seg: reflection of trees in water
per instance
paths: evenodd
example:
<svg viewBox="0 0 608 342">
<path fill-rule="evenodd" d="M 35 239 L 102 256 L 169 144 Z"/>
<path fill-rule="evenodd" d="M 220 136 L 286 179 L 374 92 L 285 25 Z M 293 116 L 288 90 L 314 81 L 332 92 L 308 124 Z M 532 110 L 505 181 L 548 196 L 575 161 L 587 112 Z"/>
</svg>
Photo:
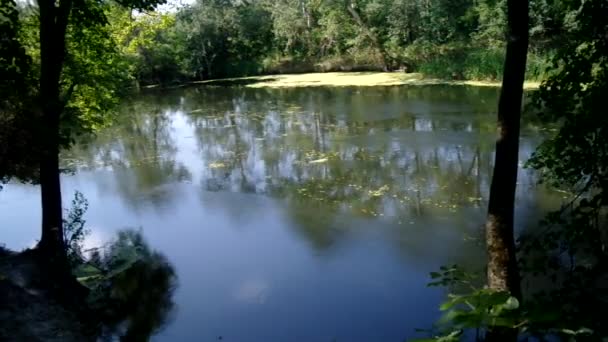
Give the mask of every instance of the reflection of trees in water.
<svg viewBox="0 0 608 342">
<path fill-rule="evenodd" d="M 249 192 L 256 192 L 255 178 L 250 170 L 255 170 L 256 166 L 255 150 L 251 150 L 252 142 L 256 137 L 256 122 L 252 120 L 244 120 L 239 99 L 233 99 L 233 111 L 219 112 L 212 116 L 200 116 L 200 120 L 193 120 L 200 150 L 203 155 L 203 159 L 207 162 L 208 172 L 204 177 L 204 185 L 207 190 L 214 191 L 223 190 Z"/>
<path fill-rule="evenodd" d="M 282 90 L 218 89 L 194 90 L 185 95 L 188 118 L 194 127 L 205 169 L 201 178 L 204 190 L 264 193 L 283 198 L 289 203 L 289 213 L 317 247 L 329 246 L 342 231 L 332 228 L 336 212 L 349 213 L 364 217 L 385 217 L 406 224 L 414 217 L 444 216 L 465 208 L 481 208 L 487 190 L 492 163 L 493 101 L 483 102 L 489 97 L 495 100 L 496 91 L 459 88 L 407 88 Z"/>
<path fill-rule="evenodd" d="M 136 208 L 147 202 L 159 207 L 175 198 L 176 188 L 168 185 L 190 177 L 190 171 L 176 159 L 175 133 L 171 129 L 175 111 L 184 112 L 187 122 L 193 127 L 203 165 L 200 183 L 205 191 L 226 191 L 267 194 L 285 199 L 293 219 L 306 232 L 316 232 L 312 238 L 318 246 L 330 245 L 339 230 L 317 228 L 331 226 L 337 212 L 363 217 L 388 219 L 406 225 L 414 218 L 447 216 L 464 209 L 479 210 L 483 207 L 492 170 L 496 89 L 434 86 L 427 87 L 322 88 L 304 89 L 190 88 L 166 97 L 169 103 L 158 103 L 164 96 L 143 99 L 127 106 L 121 120 L 90 153 L 93 159 L 114 165 L 121 195 Z M 532 183 L 529 173 L 519 177 L 522 183 Z M 532 150 L 530 142 L 522 141 L 522 149 Z M 528 198 L 530 193 L 520 193 L 520 197 Z M 315 215 L 315 220 L 305 217 Z"/>
<path fill-rule="evenodd" d="M 396 215 L 405 212 L 421 215 L 439 210 L 454 210 L 461 206 L 479 206 L 488 187 L 492 155 L 490 143 L 482 143 L 488 121 L 493 123 L 489 105 L 471 97 L 465 88 L 434 89 L 422 87 L 403 92 L 403 88 L 327 90 L 323 89 L 292 91 L 278 90 L 281 96 L 265 91 L 210 89 L 187 101 L 192 108 L 189 118 L 195 128 L 203 160 L 208 167 L 202 178 L 204 189 L 267 193 L 297 201 L 323 202 L 326 208 L 350 209 L 362 216 Z"/>
<path fill-rule="evenodd" d="M 145 242 L 140 232 L 134 231 L 120 231 L 116 240 L 105 248 L 102 253 L 94 254 L 90 263 L 96 267 L 104 271 L 102 278 L 94 281 L 92 300 L 92 305 L 96 319 L 102 325 L 101 338 L 109 341 L 113 340 L 113 336 L 119 336 L 121 341 L 148 341 L 151 336 L 162 328 L 169 318 L 174 306 L 172 297 L 176 286 L 177 278 L 173 267 L 164 255 L 150 249 L 149 245 Z"/>
<path fill-rule="evenodd" d="M 176 195 L 173 183 L 191 179 L 191 175 L 187 168 L 174 159 L 178 148 L 175 143 L 171 126 L 173 118 L 171 113 L 155 102 L 137 101 L 124 105 L 116 123 L 111 127 L 100 134 L 93 143 L 75 149 L 72 153 L 87 166 L 92 167 L 100 165 L 112 167 L 116 178 L 116 189 L 135 209 L 147 204 L 160 208 L 171 202 Z"/>
</svg>

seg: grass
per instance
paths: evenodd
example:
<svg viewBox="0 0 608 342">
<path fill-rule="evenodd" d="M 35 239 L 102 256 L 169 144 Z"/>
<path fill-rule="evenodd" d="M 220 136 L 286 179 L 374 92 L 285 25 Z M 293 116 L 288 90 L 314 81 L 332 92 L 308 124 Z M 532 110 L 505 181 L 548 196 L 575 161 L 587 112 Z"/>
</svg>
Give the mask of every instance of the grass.
<svg viewBox="0 0 608 342">
<path fill-rule="evenodd" d="M 327 86 L 325 87 L 368 86 L 435 85 L 462 85 L 496 87 L 500 87 L 500 81 L 466 81 L 444 80 L 436 78 L 429 78 L 420 73 L 386 72 L 331 72 L 327 73 L 312 73 L 257 76 L 225 79 L 194 82 L 195 84 L 214 85 L 238 85 L 255 88 L 286 88 Z M 535 82 L 531 81 L 524 84 L 524 89 L 533 89 L 538 88 L 540 82 Z"/>
</svg>

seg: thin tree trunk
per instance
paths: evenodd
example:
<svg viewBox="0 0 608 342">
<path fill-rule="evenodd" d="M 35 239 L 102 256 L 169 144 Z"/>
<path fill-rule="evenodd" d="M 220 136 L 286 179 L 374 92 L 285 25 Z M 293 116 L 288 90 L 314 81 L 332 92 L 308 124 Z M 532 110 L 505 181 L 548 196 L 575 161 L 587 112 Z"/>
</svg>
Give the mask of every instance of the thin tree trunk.
<svg viewBox="0 0 608 342">
<path fill-rule="evenodd" d="M 356 5 L 353 1 L 349 1 L 349 2 L 346 6 L 348 11 L 356 22 L 370 39 L 378 52 L 381 60 L 383 71 L 388 71 L 389 67 L 386 58 L 386 52 L 383 47 L 377 36 L 368 26 L 363 20 L 359 14 L 356 9 Z"/>
<path fill-rule="evenodd" d="M 486 240 L 488 257 L 487 278 L 489 288 L 500 291 L 506 291 L 521 300 L 521 287 L 515 251 L 514 228 L 514 205 L 517 177 L 520 122 L 528 42 L 528 0 L 507 0 L 507 15 L 508 25 L 506 55 L 503 80 L 498 107 L 498 121 L 499 135 L 496 145 L 495 166 L 491 186 L 488 213 L 486 224 Z M 517 337 L 517 330 L 513 329 L 491 329 L 487 332 L 486 341 L 515 341 Z"/>
</svg>

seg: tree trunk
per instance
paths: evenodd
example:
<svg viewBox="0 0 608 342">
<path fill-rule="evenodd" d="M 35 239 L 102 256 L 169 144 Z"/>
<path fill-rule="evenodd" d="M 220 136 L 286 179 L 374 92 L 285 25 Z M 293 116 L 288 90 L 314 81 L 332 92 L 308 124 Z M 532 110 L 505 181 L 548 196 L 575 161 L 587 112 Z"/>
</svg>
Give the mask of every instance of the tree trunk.
<svg viewBox="0 0 608 342">
<path fill-rule="evenodd" d="M 58 152 L 58 144 L 55 142 L 47 142 L 47 150 L 41 162 L 40 169 L 41 202 L 42 206 L 42 228 L 41 239 L 39 243 L 39 247 L 46 255 L 63 259 L 65 255 L 65 249 L 63 237 L 63 226 L 59 168 L 58 167 L 58 153 L 53 154 L 53 150 Z"/>
<path fill-rule="evenodd" d="M 521 289 L 520 280 L 516 258 L 514 232 L 514 206 L 518 167 L 518 157 L 520 122 L 528 43 L 528 0 L 508 0 L 508 25 L 506 55 L 503 80 L 498 107 L 498 123 L 499 135 L 496 145 L 495 164 L 491 186 L 488 213 L 485 229 L 488 258 L 487 273 L 487 279 L 489 288 L 499 291 L 507 291 L 521 301 Z M 517 337 L 517 331 L 513 329 L 490 329 L 486 337 L 487 341 L 515 341 Z"/>
<path fill-rule="evenodd" d="M 45 131 L 44 136 L 46 148 L 41 157 L 40 168 L 41 201 L 42 209 L 42 230 L 39 248 L 52 264 L 64 268 L 67 258 L 64 244 L 61 195 L 59 169 L 59 133 L 60 115 L 64 105 L 60 96 L 60 79 L 65 53 L 65 36 L 69 14 L 71 10 L 71 0 L 64 0 L 56 7 L 54 0 L 39 0 L 40 16 L 40 43 L 41 63 L 40 86 L 40 103 Z"/>
</svg>

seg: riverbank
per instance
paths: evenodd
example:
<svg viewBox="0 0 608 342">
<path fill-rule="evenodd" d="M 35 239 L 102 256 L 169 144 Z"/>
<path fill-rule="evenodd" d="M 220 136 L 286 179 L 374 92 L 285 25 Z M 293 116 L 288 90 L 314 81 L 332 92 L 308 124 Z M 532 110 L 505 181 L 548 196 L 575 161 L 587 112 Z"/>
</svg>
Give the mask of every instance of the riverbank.
<svg viewBox="0 0 608 342">
<path fill-rule="evenodd" d="M 177 282 L 175 271 L 164 255 L 151 249 L 138 231 L 125 230 L 119 232 L 116 240 L 104 246 L 110 252 L 106 253 L 98 248 L 94 259 L 77 259 L 71 262 L 73 277 L 57 278 L 51 270 L 47 258 L 35 249 L 15 252 L 0 247 L 0 341 L 44 341 L 81 342 L 102 340 L 145 341 L 164 325 L 174 306 L 172 299 Z M 149 286 L 151 278 L 154 283 L 154 287 Z"/>
<path fill-rule="evenodd" d="M 329 72 L 324 73 L 286 74 L 257 76 L 211 80 L 193 82 L 189 84 L 204 85 L 229 86 L 236 85 L 257 88 L 284 88 L 307 87 L 317 87 L 321 86 L 330 87 L 337 87 L 356 86 L 360 87 L 369 86 L 404 86 L 409 85 L 413 86 L 428 85 L 464 85 L 486 87 L 501 87 L 501 81 L 479 81 L 457 80 L 445 80 L 434 78 L 430 78 L 420 73 L 386 72 Z M 524 83 L 524 89 L 528 90 L 537 89 L 541 83 L 534 81 L 528 81 Z"/>
<path fill-rule="evenodd" d="M 75 310 L 70 310 L 56 300 L 50 293 L 50 287 L 45 280 L 45 272 L 41 267 L 35 256 L 33 251 L 28 251 L 17 253 L 0 248 L 0 341 L 21 341 L 78 342 L 95 341 L 94 336 L 84 333 L 91 330 Z"/>
</svg>

